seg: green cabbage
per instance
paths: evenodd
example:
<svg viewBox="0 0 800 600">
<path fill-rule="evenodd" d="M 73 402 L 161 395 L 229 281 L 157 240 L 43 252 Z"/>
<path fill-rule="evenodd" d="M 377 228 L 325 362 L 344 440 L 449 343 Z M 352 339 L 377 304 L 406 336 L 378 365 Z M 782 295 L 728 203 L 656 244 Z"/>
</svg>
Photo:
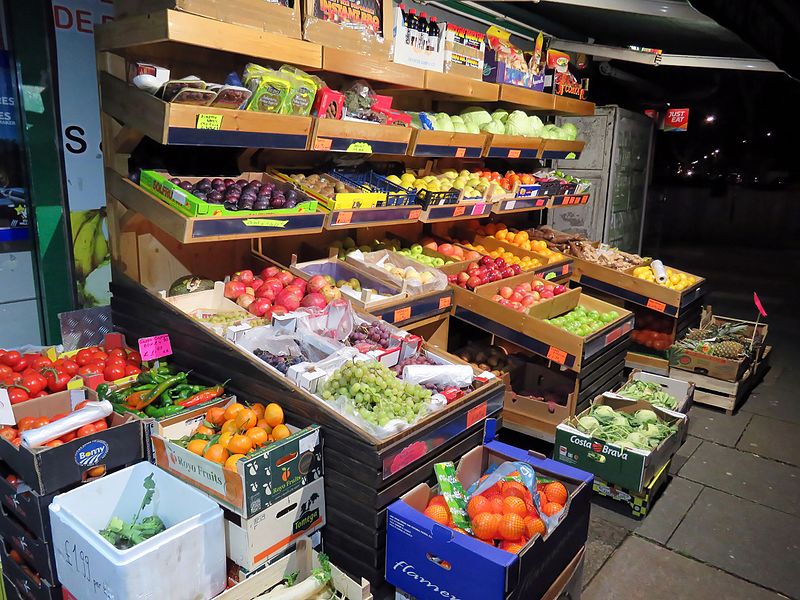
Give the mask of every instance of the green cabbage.
<svg viewBox="0 0 800 600">
<path fill-rule="evenodd" d="M 498 109 L 491 113 L 492 120 L 499 120 L 504 123 L 507 121 L 509 114 L 506 110 Z"/>
<path fill-rule="evenodd" d="M 484 124 L 490 122 L 492 119 L 491 115 L 484 109 L 479 107 L 471 107 L 462 111 L 461 115 L 465 123 L 473 123 L 479 127 Z"/>
<path fill-rule="evenodd" d="M 539 117 L 535 115 L 529 117 L 529 126 L 531 133 L 531 137 L 539 137 L 544 127 L 543 123 Z"/>
<path fill-rule="evenodd" d="M 634 419 L 640 424 L 644 425 L 650 423 L 658 423 L 659 421 L 658 417 L 654 411 L 647 409 L 642 409 L 637 411 L 634 415 Z"/>
<path fill-rule="evenodd" d="M 472 122 L 465 122 L 466 129 L 468 133 L 476 134 L 480 134 L 480 129 L 478 125 Z"/>
<path fill-rule="evenodd" d="M 488 133 L 497 134 L 505 134 L 505 127 L 501 121 L 497 120 L 490 120 L 489 122 L 482 125 L 480 129 L 484 132 Z"/>
<path fill-rule="evenodd" d="M 513 111 L 508 117 L 506 124 L 506 133 L 510 135 L 519 135 L 529 137 L 530 135 L 530 123 L 527 115 L 522 111 Z"/>
<path fill-rule="evenodd" d="M 451 115 L 450 118 L 453 124 L 458 123 L 462 123 L 463 125 L 464 121 L 463 118 L 459 115 Z"/>
<path fill-rule="evenodd" d="M 565 136 L 564 139 L 571 140 L 575 140 L 577 137 L 577 129 L 575 125 L 570 122 L 566 122 L 561 127 L 562 134 Z"/>
<path fill-rule="evenodd" d="M 468 133 L 467 126 L 462 122 L 460 122 L 452 121 L 453 131 L 461 133 Z"/>
</svg>

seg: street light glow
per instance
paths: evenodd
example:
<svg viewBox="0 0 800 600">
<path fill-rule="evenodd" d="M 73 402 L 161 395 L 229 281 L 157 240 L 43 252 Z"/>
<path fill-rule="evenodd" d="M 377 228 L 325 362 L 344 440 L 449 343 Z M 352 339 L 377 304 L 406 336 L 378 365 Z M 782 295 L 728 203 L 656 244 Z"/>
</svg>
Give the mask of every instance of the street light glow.
<svg viewBox="0 0 800 600">
<path fill-rule="evenodd" d="M 705 122 L 710 124 L 711 123 L 715 122 L 716 118 L 715 115 L 711 114 L 705 117 Z"/>
</svg>

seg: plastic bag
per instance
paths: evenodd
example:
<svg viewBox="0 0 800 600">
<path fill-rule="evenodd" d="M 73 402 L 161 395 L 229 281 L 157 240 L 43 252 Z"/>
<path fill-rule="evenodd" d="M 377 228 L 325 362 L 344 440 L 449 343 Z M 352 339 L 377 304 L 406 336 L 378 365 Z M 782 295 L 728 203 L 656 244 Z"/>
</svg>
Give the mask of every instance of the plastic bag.
<svg viewBox="0 0 800 600">
<path fill-rule="evenodd" d="M 437 269 L 424 266 L 412 259 L 388 250 L 362 253 L 359 249 L 348 254 L 346 261 L 356 263 L 363 269 L 374 276 L 391 282 L 410 294 L 414 295 L 447 289 L 448 284 L 446 275 Z"/>
<path fill-rule="evenodd" d="M 403 368 L 402 377 L 403 381 L 424 385 L 434 385 L 436 386 L 464 388 L 470 386 L 473 381 L 473 368 L 469 365 L 408 365 Z"/>
<path fill-rule="evenodd" d="M 323 310 L 307 310 L 297 311 L 298 317 L 297 335 L 303 335 L 307 333 L 338 341 L 343 343 L 349 337 L 353 330 L 356 318 L 351 305 L 347 300 L 339 299 L 331 302 Z"/>
</svg>

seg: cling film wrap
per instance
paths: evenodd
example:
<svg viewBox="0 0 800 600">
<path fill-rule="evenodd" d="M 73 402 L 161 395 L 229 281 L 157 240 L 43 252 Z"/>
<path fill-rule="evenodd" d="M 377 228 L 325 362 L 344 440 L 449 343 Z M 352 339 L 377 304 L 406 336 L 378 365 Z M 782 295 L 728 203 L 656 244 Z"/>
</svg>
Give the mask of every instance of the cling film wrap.
<svg viewBox="0 0 800 600">
<path fill-rule="evenodd" d="M 525 486 L 531 494 L 532 501 L 540 518 L 545 525 L 548 535 L 557 526 L 563 511 L 551 516 L 545 515 L 542 511 L 537 485 L 538 481 L 535 470 L 530 464 L 520 461 L 506 461 L 499 465 L 490 466 L 483 478 L 472 484 L 467 491 L 467 496 L 470 500 L 474 496 L 482 493 L 500 481 L 516 481 Z"/>
<path fill-rule="evenodd" d="M 355 250 L 347 255 L 347 260 L 356 263 L 372 275 L 388 281 L 405 290 L 408 294 L 415 295 L 448 289 L 447 276 L 437 269 L 424 266 L 412 259 L 397 253 L 386 250 L 380 250 L 375 252 L 363 253 L 359 250 Z"/>
<path fill-rule="evenodd" d="M 439 485 L 439 489 L 447 504 L 453 521 L 456 526 L 472 534 L 471 524 L 466 510 L 468 499 L 461 483 L 456 476 L 456 470 L 454 464 L 448 460 L 448 462 L 438 463 L 434 465 L 434 471 Z"/>
</svg>

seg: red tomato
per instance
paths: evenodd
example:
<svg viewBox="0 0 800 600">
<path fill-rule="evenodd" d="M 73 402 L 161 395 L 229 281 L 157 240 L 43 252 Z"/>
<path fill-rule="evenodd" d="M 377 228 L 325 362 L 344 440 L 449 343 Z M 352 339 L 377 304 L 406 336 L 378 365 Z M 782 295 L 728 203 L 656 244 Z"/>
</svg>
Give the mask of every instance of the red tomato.
<svg viewBox="0 0 800 600">
<path fill-rule="evenodd" d="M 8 474 L 5 478 L 7 482 L 15 486 L 19 483 L 19 479 L 17 476 L 13 474 Z"/>
<path fill-rule="evenodd" d="M 43 390 L 31 395 L 31 399 L 36 398 L 47 396 L 51 393 L 46 390 Z"/>
<path fill-rule="evenodd" d="M 109 358 L 110 357 L 118 357 L 124 360 L 128 359 L 127 358 L 127 354 L 123 348 L 115 348 L 108 351 Z"/>
<path fill-rule="evenodd" d="M 76 432 L 73 431 L 68 433 L 64 435 L 59 438 L 62 442 L 67 443 L 75 439 L 76 439 Z"/>
<path fill-rule="evenodd" d="M 104 362 L 110 357 L 106 352 L 98 350 L 91 355 L 90 362 Z"/>
<path fill-rule="evenodd" d="M 45 376 L 47 380 L 48 386 L 47 386 L 51 393 L 59 392 L 65 390 L 71 377 L 62 371 L 54 370 L 50 370 Z"/>
<path fill-rule="evenodd" d="M 32 428 L 36 421 L 36 417 L 23 417 L 18 421 L 17 426 L 18 430 L 21 432 Z"/>
<path fill-rule="evenodd" d="M 4 364 L 0 364 L 0 377 L 5 377 L 3 376 L 9 375 L 13 373 L 13 370 L 8 366 Z"/>
<path fill-rule="evenodd" d="M 133 364 L 129 363 L 128 363 L 125 368 L 125 376 L 136 375 L 140 374 L 141 373 L 141 369 L 137 366 Z"/>
<path fill-rule="evenodd" d="M 61 439 L 56 439 L 51 441 L 43 445 L 46 447 L 56 447 L 64 444 L 64 443 Z"/>
<path fill-rule="evenodd" d="M 14 429 L 8 428 L 0 432 L 0 438 L 4 439 L 10 442 L 17 437 L 17 433 Z"/>
<path fill-rule="evenodd" d="M 2 363 L 10 367 L 14 367 L 22 359 L 22 355 L 16 351 L 11 351 L 5 353 L 2 357 Z"/>
<path fill-rule="evenodd" d="M 106 366 L 111 365 L 109 364 L 125 365 L 126 363 L 126 359 L 118 356 L 109 356 L 109 357 L 105 362 Z"/>
<path fill-rule="evenodd" d="M 70 359 L 59 359 L 55 364 L 56 367 L 59 368 L 69 375 L 71 376 L 76 374 L 80 366 L 74 361 Z"/>
<path fill-rule="evenodd" d="M 50 422 L 54 422 L 63 418 L 69 414 L 70 413 L 64 412 L 51 416 L 53 417 L 50 418 Z"/>
<path fill-rule="evenodd" d="M 80 438 L 81 437 L 87 436 L 95 433 L 95 428 L 93 422 L 92 424 L 88 424 L 81 427 L 76 431 L 76 437 Z"/>
<path fill-rule="evenodd" d="M 94 427 L 96 432 L 108 429 L 108 426 L 104 418 L 99 420 L 92 423 Z"/>
<path fill-rule="evenodd" d="M 17 437 L 13 439 L 11 443 L 16 447 L 19 448 L 21 444 L 22 440 L 22 438 L 21 437 Z"/>
<path fill-rule="evenodd" d="M 29 368 L 30 364 L 30 359 L 26 357 L 22 357 L 12 368 L 14 372 L 22 372 Z"/>
<path fill-rule="evenodd" d="M 51 422 L 49 418 L 44 416 L 36 419 L 33 429 L 38 428 L 48 424 Z"/>
<path fill-rule="evenodd" d="M 11 374 L 4 376 L 0 379 L 5 386 L 11 386 L 20 383 L 22 379 L 20 375 L 12 372 Z"/>
<path fill-rule="evenodd" d="M 139 353 L 139 352 L 132 350 L 130 351 L 129 351 L 127 359 L 129 362 L 133 362 L 137 364 L 141 364 L 141 357 Z"/>
<path fill-rule="evenodd" d="M 30 399 L 29 394 L 25 390 L 15 387 L 11 387 L 7 389 L 7 390 L 10 401 L 12 405 L 21 403 L 26 401 Z"/>
<path fill-rule="evenodd" d="M 30 359 L 30 366 L 37 371 L 43 367 L 52 366 L 53 362 L 47 356 L 36 355 L 35 357 Z"/>
<path fill-rule="evenodd" d="M 33 396 L 44 390 L 48 384 L 48 380 L 39 373 L 34 372 L 23 375 L 21 384 L 26 388 L 27 388 L 31 396 Z"/>
<path fill-rule="evenodd" d="M 87 400 L 85 400 L 76 405 L 74 409 L 76 411 L 81 409 L 85 407 L 89 401 Z"/>
<path fill-rule="evenodd" d="M 80 349 L 74 357 L 75 362 L 80 366 L 83 366 L 89 363 L 91 357 L 94 353 L 94 350 L 87 349 Z"/>
<path fill-rule="evenodd" d="M 103 375 L 106 381 L 114 381 L 121 378 L 125 376 L 126 372 L 125 366 L 112 363 L 109 363 L 104 370 Z"/>
</svg>

